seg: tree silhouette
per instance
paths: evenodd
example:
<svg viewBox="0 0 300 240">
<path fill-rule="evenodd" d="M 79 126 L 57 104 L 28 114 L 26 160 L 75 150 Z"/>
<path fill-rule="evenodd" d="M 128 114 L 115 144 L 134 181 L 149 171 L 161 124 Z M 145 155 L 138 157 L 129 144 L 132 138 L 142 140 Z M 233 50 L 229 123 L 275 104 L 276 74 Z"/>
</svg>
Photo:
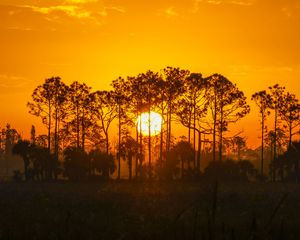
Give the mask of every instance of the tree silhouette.
<svg viewBox="0 0 300 240">
<path fill-rule="evenodd" d="M 122 157 L 127 163 L 128 164 L 129 176 L 129 180 L 132 180 L 132 174 L 133 160 L 134 156 L 137 157 L 138 150 L 139 148 L 139 144 L 133 137 L 129 136 L 124 136 L 122 139 L 121 145 L 119 149 L 118 156 Z"/>
<path fill-rule="evenodd" d="M 252 163 L 248 161 L 244 160 L 245 161 L 235 161 L 228 159 L 229 160 L 221 161 L 214 161 L 210 162 L 204 172 L 204 178 L 207 180 L 214 181 L 231 182 L 235 182 L 248 181 L 250 177 L 251 177 L 255 175 L 255 169 Z"/>
<path fill-rule="evenodd" d="M 273 85 L 275 86 L 269 87 L 271 98 L 272 96 L 272 107 L 271 107 L 274 111 L 274 142 L 273 149 L 274 147 L 273 154 L 273 160 L 274 162 L 277 157 L 278 153 L 277 152 L 277 146 L 279 126 L 279 121 L 278 123 L 279 117 L 279 111 L 282 106 L 283 101 L 283 97 L 285 89 L 286 88 L 281 86 L 278 84 Z M 275 173 L 275 169 L 273 169 L 272 171 L 271 169 L 272 176 L 272 180 L 275 181 L 276 177 Z M 274 166 L 274 164 L 271 164 L 271 166 Z"/>
<path fill-rule="evenodd" d="M 191 130 L 193 130 L 193 147 L 195 150 L 195 154 L 193 163 L 194 165 L 194 169 L 200 172 L 200 165 L 201 143 L 201 133 L 208 133 L 202 126 L 203 118 L 207 115 L 208 99 L 208 91 L 209 89 L 208 80 L 202 77 L 202 75 L 198 73 L 192 73 L 185 79 L 184 86 L 184 92 L 179 98 L 176 107 L 176 115 L 182 125 L 188 128 L 188 142 L 191 143 Z M 198 136 L 198 146 L 197 157 L 196 155 L 196 131 Z"/>
<path fill-rule="evenodd" d="M 104 181 L 105 180 L 109 180 L 109 176 L 115 172 L 116 168 L 116 167 L 113 155 L 105 152 L 102 152 L 98 150 L 92 150 L 89 155 L 91 159 L 93 168 L 98 172 L 100 173 Z"/>
<path fill-rule="evenodd" d="M 192 172 L 192 168 L 188 168 L 186 171 L 184 166 L 186 165 L 190 166 L 190 165 L 194 160 L 194 153 L 195 151 L 190 143 L 186 141 L 182 140 L 178 142 L 171 148 L 170 153 L 170 158 L 167 159 L 167 163 L 168 171 L 173 174 L 172 175 L 176 174 L 176 167 L 177 163 L 180 163 L 181 167 L 181 178 L 188 177 L 190 176 Z"/>
<path fill-rule="evenodd" d="M 88 155 L 80 149 L 76 147 L 69 147 L 64 150 L 64 176 L 71 180 L 75 180 L 76 181 L 85 179 L 87 175 L 88 171 Z"/>
<path fill-rule="evenodd" d="M 36 141 L 36 130 L 34 125 L 32 125 L 31 130 L 31 138 L 30 138 L 31 140 L 31 144 L 34 145 L 35 145 Z"/>
<path fill-rule="evenodd" d="M 30 108 L 29 112 L 32 114 L 41 118 L 43 123 L 47 126 L 48 134 L 48 148 L 49 154 L 51 151 L 51 131 L 53 124 L 54 124 L 54 136 L 55 134 L 54 141 L 54 151 L 56 156 L 58 153 L 58 133 L 59 123 L 62 117 L 61 114 L 62 106 L 65 100 L 66 93 L 67 89 L 65 84 L 62 82 L 60 77 L 53 77 L 45 80 L 44 84 L 40 85 L 36 88 L 34 90 L 32 94 L 32 102 L 28 102 L 27 106 Z M 54 118 L 54 123 L 53 122 Z"/>
<path fill-rule="evenodd" d="M 265 91 L 261 91 L 257 92 L 252 95 L 252 99 L 256 104 L 258 106 L 260 115 L 261 131 L 261 176 L 265 175 L 264 174 L 264 149 L 265 129 L 265 122 L 268 115 L 270 115 L 270 109 L 272 106 L 272 99 L 270 94 L 269 94 Z"/>
<path fill-rule="evenodd" d="M 117 106 L 116 111 L 117 109 L 118 127 L 118 152 L 120 153 L 121 152 L 121 148 L 122 134 L 127 131 L 127 126 L 133 126 L 134 124 L 133 122 L 128 115 L 128 111 L 126 111 L 127 107 L 129 107 L 129 100 L 130 102 L 129 93 L 129 87 L 128 82 L 124 79 L 120 77 L 118 79 L 114 80 L 111 84 L 113 88 L 115 101 L 114 101 Z M 120 179 L 121 169 L 121 155 L 119 154 L 117 156 L 118 160 L 118 179 Z M 132 167 L 132 161 L 131 163 L 130 167 Z M 131 171 L 131 175 L 132 177 L 132 173 Z"/>
<path fill-rule="evenodd" d="M 116 100 L 115 95 L 113 91 L 97 91 L 92 94 L 93 107 L 92 105 L 92 111 L 97 122 L 98 122 L 100 131 L 105 135 L 105 137 L 106 147 L 105 145 L 107 155 L 109 152 L 109 129 L 113 121 L 118 115 Z"/>
<path fill-rule="evenodd" d="M 183 87 L 184 85 L 184 81 L 189 74 L 189 70 L 183 70 L 179 68 L 168 67 L 164 69 L 163 70 L 163 76 L 166 83 L 165 88 L 166 86 L 165 95 L 165 100 L 167 104 L 166 123 L 167 127 L 166 146 L 166 152 L 168 156 L 168 154 L 171 146 L 170 145 L 172 133 L 172 115 L 174 114 L 175 108 L 175 103 L 179 96 L 183 93 L 184 89 Z"/>
<path fill-rule="evenodd" d="M 299 134 L 299 130 L 295 132 L 295 129 L 299 127 L 300 123 L 300 106 L 299 101 L 294 94 L 287 92 L 287 93 L 283 95 L 281 104 L 280 105 L 279 113 L 281 118 L 285 123 L 288 130 L 289 138 L 288 144 L 288 148 L 291 147 L 293 139 L 292 138 L 295 134 Z"/>
<path fill-rule="evenodd" d="M 219 160 L 222 160 L 223 136 L 224 131 L 227 131 L 229 124 L 237 122 L 238 120 L 242 118 L 250 112 L 250 108 L 247 104 L 246 99 L 243 92 L 238 89 L 235 84 L 231 82 L 223 76 L 219 74 L 215 74 L 209 77 L 211 95 L 210 102 L 210 108 L 212 116 L 213 128 L 213 160 L 217 159 L 216 158 L 216 136 L 218 131 L 219 137 Z"/>
<path fill-rule="evenodd" d="M 24 164 L 24 172 L 26 182 L 28 179 L 29 181 L 29 171 L 30 159 L 30 155 L 31 145 L 29 141 L 25 140 L 20 140 L 13 146 L 12 151 L 12 153 L 21 157 L 22 157 Z"/>
<path fill-rule="evenodd" d="M 52 158 L 56 156 L 49 154 L 48 149 L 45 147 L 37 145 L 31 145 L 30 152 L 30 160 L 32 164 L 34 175 L 38 180 L 44 180 L 49 179 L 49 176 L 53 171 L 57 176 L 59 172 L 58 169 L 58 162 L 54 161 L 51 161 L 51 157 Z"/>
<path fill-rule="evenodd" d="M 80 83 L 76 81 L 70 85 L 68 92 L 68 106 L 66 116 L 64 121 L 66 134 L 70 140 L 72 146 L 76 146 L 78 149 L 82 149 L 83 153 L 85 151 L 85 147 L 88 134 L 92 131 L 93 124 L 92 105 L 91 88 L 84 83 Z"/>
</svg>

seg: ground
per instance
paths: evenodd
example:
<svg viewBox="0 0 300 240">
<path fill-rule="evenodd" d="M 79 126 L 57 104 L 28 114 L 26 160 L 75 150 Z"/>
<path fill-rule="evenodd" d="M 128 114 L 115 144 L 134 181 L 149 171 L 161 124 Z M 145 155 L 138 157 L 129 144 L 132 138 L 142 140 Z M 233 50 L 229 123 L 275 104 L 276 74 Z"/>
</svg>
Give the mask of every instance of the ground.
<svg viewBox="0 0 300 240">
<path fill-rule="evenodd" d="M 104 183 L 72 183 L 68 182 L 50 183 L 0 183 L 0 239 L 286 239 L 299 239 L 300 233 L 300 185 L 275 183 L 242 183 L 238 184 L 186 182 L 153 182 L 143 183 L 116 182 Z"/>
</svg>

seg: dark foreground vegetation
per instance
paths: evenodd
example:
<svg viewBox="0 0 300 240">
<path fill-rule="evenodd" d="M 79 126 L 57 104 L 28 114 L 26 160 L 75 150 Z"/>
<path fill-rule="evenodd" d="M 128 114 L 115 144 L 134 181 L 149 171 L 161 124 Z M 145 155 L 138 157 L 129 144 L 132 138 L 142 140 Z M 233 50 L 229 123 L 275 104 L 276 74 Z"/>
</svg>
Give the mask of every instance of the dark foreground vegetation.
<svg viewBox="0 0 300 240">
<path fill-rule="evenodd" d="M 300 190 L 298 185 L 276 183 L 252 184 L 254 183 L 216 184 L 193 182 L 159 182 L 153 181 L 141 183 L 134 182 L 82 183 L 63 182 L 49 183 L 4 183 L 0 185 L 0 239 L 226 239 L 230 240 L 237 239 L 299 239 L 300 211 Z"/>
</svg>

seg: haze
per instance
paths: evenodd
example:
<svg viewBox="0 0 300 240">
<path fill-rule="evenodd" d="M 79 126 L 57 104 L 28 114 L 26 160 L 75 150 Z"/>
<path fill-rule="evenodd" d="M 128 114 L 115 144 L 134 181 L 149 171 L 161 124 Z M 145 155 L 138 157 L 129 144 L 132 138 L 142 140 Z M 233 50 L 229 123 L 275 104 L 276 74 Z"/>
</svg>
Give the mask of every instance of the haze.
<svg viewBox="0 0 300 240">
<path fill-rule="evenodd" d="M 0 110 L 0 126 L 10 123 L 16 128 L 22 130 L 24 135 L 28 135 L 32 124 L 39 126 L 37 131 L 43 131 L 40 120 L 28 114 L 27 103 L 34 88 L 47 78 L 53 76 L 60 76 L 67 84 L 75 80 L 85 82 L 95 89 L 108 89 L 111 81 L 119 76 L 135 75 L 149 69 L 157 71 L 167 66 L 186 68 L 195 72 L 200 72 L 205 76 L 217 72 L 223 74 L 245 92 L 249 101 L 251 94 L 276 83 L 285 86 L 288 90 L 300 97 L 300 44 L 300 2 L 296 0 L 180 0 L 150 1 L 116 0 L 108 1 L 82 0 L 0 0 Z M 238 126 L 235 130 L 244 130 L 250 144 L 255 145 L 259 132 L 259 125 L 256 107 L 252 104 L 252 112 Z"/>
</svg>

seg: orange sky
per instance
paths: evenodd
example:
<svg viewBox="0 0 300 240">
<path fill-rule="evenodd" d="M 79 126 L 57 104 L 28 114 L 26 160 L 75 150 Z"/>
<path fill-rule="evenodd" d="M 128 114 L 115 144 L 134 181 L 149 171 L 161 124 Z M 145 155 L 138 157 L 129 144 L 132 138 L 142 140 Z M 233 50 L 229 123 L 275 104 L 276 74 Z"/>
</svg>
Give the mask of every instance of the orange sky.
<svg viewBox="0 0 300 240">
<path fill-rule="evenodd" d="M 46 78 L 55 75 L 61 76 L 67 84 L 75 80 L 87 83 L 95 89 L 107 89 L 111 81 L 119 76 L 135 75 L 149 69 L 157 71 L 167 66 L 186 68 L 207 75 L 217 72 L 224 75 L 239 86 L 249 98 L 253 92 L 263 89 L 276 83 L 286 86 L 288 90 L 300 96 L 300 2 L 296 0 L 153 0 L 149 1 L 117 0 L 0 0 L 0 126 L 5 125 L 8 121 L 25 135 L 29 134 L 31 123 L 38 124 L 40 120 L 29 115 L 26 106 L 33 89 Z M 256 109 L 252 108 L 252 113 L 233 130 L 245 130 L 244 136 L 248 136 L 249 144 L 253 146 L 257 139 L 259 126 Z"/>
</svg>

